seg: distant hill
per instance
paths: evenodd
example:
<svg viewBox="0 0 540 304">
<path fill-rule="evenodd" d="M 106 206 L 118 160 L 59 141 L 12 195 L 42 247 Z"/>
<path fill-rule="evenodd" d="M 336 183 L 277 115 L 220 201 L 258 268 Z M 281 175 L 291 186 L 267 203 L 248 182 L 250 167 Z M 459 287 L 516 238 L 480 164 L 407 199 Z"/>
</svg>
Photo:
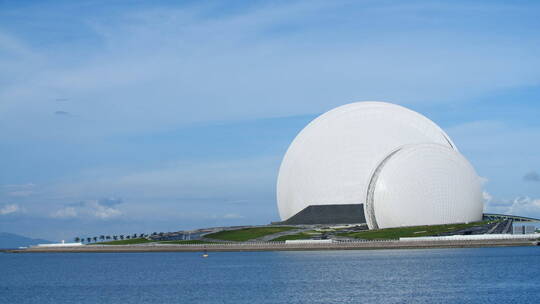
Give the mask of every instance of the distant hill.
<svg viewBox="0 0 540 304">
<path fill-rule="evenodd" d="M 3 232 L 0 232 L 0 249 L 11 248 L 17 248 L 19 247 L 33 245 L 45 243 L 52 243 L 51 241 L 40 239 L 34 239 L 15 234 Z"/>
</svg>

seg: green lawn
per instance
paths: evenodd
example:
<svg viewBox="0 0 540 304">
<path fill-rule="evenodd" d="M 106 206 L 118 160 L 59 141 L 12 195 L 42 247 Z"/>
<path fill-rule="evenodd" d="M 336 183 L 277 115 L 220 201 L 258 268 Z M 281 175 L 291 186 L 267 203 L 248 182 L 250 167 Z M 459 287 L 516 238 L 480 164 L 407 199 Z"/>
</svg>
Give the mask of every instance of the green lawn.
<svg viewBox="0 0 540 304">
<path fill-rule="evenodd" d="M 136 238 L 134 239 L 129 239 L 112 241 L 102 242 L 87 244 L 90 245 L 121 245 L 138 244 L 145 243 L 156 242 L 154 241 L 148 240 L 144 238 Z"/>
<path fill-rule="evenodd" d="M 206 235 L 204 237 L 218 240 L 239 241 L 246 241 L 257 238 L 267 235 L 290 230 L 298 228 L 294 227 L 287 227 L 285 226 L 281 227 L 277 226 L 275 227 L 268 227 L 246 228 L 237 230 L 233 230 L 223 231 Z"/>
<path fill-rule="evenodd" d="M 271 240 L 274 241 L 282 241 L 291 240 L 310 239 L 316 235 L 320 235 L 320 233 L 317 233 L 313 231 L 309 231 L 307 232 L 303 232 L 296 234 L 282 236 Z"/>
<path fill-rule="evenodd" d="M 178 240 L 174 241 L 162 241 L 159 243 L 166 244 L 212 244 L 212 242 L 210 242 L 199 240 Z"/>
<path fill-rule="evenodd" d="M 401 237 L 411 237 L 432 236 L 444 232 L 449 232 L 471 227 L 484 225 L 488 223 L 488 220 L 483 222 L 478 222 L 466 224 L 432 225 L 434 226 L 420 226 L 408 227 L 392 228 L 346 233 L 337 234 L 340 236 L 370 240 L 381 239 L 398 239 Z"/>
</svg>

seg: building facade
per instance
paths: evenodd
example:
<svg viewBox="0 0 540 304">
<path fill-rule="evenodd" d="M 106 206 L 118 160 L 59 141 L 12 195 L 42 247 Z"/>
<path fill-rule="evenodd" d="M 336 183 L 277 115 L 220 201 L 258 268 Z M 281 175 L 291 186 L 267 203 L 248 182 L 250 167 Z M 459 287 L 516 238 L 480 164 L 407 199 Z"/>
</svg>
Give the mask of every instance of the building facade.
<svg viewBox="0 0 540 304">
<path fill-rule="evenodd" d="M 343 223 L 353 220 L 360 221 L 364 219 L 371 229 L 393 227 L 469 222 L 481 220 L 483 207 L 480 181 L 473 167 L 460 153 L 447 134 L 432 121 L 418 113 L 400 106 L 384 102 L 358 102 L 339 107 L 323 114 L 307 125 L 292 142 L 282 161 L 277 182 L 277 199 L 280 216 L 285 223 L 291 219 L 300 224 L 306 216 L 328 222 Z M 344 210 L 343 205 L 362 205 L 350 211 L 364 213 L 343 218 Z M 314 208 L 314 206 L 325 206 L 325 208 Z"/>
</svg>

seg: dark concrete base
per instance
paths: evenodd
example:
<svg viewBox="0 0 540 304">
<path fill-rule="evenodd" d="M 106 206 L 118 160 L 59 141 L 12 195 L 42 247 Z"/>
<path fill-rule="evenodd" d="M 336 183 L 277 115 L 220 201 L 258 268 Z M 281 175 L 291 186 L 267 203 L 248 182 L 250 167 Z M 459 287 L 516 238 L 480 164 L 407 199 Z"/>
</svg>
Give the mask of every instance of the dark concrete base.
<svg viewBox="0 0 540 304">
<path fill-rule="evenodd" d="M 364 213 L 363 204 L 341 204 L 339 205 L 311 205 L 307 207 L 293 216 L 286 220 L 281 222 L 274 222 L 271 224 L 288 225 L 300 225 L 323 224 L 357 224 L 366 223 Z"/>
</svg>

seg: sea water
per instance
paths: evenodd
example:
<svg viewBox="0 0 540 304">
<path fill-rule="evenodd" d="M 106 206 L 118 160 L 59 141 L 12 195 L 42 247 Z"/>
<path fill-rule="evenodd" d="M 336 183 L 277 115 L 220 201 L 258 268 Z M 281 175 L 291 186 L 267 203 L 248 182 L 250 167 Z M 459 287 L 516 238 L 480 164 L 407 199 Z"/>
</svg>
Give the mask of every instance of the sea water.
<svg viewBox="0 0 540 304">
<path fill-rule="evenodd" d="M 233 303 L 540 303 L 540 247 L 404 250 L 325 251 L 267 252 L 210 252 L 208 258 L 203 258 L 201 253 L 70 253 L 0 254 L 0 303 Z"/>
</svg>

